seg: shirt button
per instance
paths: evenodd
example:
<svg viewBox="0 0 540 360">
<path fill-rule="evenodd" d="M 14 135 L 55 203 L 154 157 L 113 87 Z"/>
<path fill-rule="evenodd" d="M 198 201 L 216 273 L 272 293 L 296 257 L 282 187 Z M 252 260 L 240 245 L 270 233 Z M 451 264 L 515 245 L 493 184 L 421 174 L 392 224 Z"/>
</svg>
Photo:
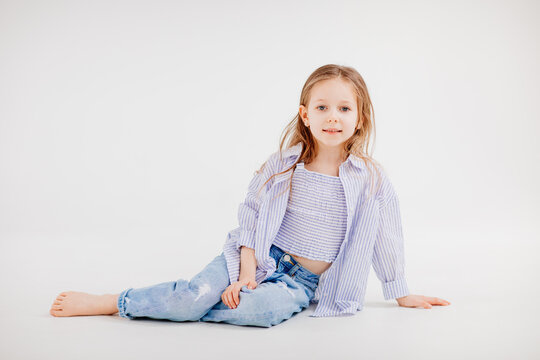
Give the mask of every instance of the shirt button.
<svg viewBox="0 0 540 360">
<path fill-rule="evenodd" d="M 284 254 L 283 260 L 288 262 L 289 260 L 290 262 L 290 257 L 287 253 L 285 256 Z"/>
</svg>

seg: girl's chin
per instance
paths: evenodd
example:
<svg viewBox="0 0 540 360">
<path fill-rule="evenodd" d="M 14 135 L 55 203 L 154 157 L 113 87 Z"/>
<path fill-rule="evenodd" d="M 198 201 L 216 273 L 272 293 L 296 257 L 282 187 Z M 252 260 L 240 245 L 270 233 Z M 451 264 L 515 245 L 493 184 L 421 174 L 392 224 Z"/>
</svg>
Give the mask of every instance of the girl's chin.
<svg viewBox="0 0 540 360">
<path fill-rule="evenodd" d="M 345 139 L 341 139 L 335 138 L 331 139 L 325 138 L 327 139 L 316 139 L 318 145 L 324 147 L 338 147 L 342 146 L 345 141 Z"/>
</svg>

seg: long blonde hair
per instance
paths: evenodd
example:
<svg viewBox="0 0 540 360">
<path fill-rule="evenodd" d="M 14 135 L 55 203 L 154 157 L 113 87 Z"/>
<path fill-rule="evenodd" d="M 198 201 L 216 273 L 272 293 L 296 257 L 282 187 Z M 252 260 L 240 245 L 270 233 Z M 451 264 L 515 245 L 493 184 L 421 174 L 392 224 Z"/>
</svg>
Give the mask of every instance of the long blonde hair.
<svg viewBox="0 0 540 360">
<path fill-rule="evenodd" d="M 377 175 L 376 183 L 380 184 L 380 173 L 378 167 L 382 166 L 373 158 L 368 148 L 371 136 L 375 137 L 374 109 L 364 79 L 354 68 L 335 64 L 328 64 L 318 68 L 309 76 L 304 85 L 300 97 L 300 105 L 308 106 L 311 95 L 311 91 L 315 84 L 321 81 L 336 78 L 350 82 L 356 95 L 358 116 L 355 132 L 344 144 L 344 150 L 347 155 L 353 154 L 363 160 L 370 173 L 373 185 L 373 168 Z M 295 163 L 284 171 L 274 174 L 262 185 L 261 190 L 272 177 L 286 172 L 295 167 L 297 163 L 303 161 L 306 165 L 313 161 L 317 154 L 317 143 L 310 131 L 301 119 L 299 111 L 283 131 L 279 145 L 280 153 L 289 148 L 299 143 L 303 144 L 302 152 Z M 266 161 L 257 172 L 260 173 L 265 165 Z M 292 181 L 290 181 L 289 191 L 292 187 Z"/>
</svg>

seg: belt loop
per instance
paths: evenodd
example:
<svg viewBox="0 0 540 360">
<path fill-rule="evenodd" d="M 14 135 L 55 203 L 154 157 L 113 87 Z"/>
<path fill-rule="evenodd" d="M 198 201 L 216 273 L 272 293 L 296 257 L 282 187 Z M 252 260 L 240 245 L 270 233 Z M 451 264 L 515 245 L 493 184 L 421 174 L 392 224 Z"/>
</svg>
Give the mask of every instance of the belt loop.
<svg viewBox="0 0 540 360">
<path fill-rule="evenodd" d="M 294 265 L 288 273 L 288 275 L 292 277 L 297 271 L 300 267 L 301 265 L 298 263 Z"/>
</svg>

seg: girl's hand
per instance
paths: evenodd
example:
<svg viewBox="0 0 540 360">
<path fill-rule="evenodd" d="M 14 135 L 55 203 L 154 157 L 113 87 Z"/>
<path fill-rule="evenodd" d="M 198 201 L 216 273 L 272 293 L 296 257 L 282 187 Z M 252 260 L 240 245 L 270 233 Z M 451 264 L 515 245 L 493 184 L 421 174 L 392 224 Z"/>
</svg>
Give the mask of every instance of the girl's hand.
<svg viewBox="0 0 540 360">
<path fill-rule="evenodd" d="M 431 304 L 432 305 L 441 305 L 446 306 L 451 304 L 446 300 L 434 297 L 429 297 L 421 295 L 409 295 L 396 299 L 399 305 L 405 307 L 422 307 L 426 309 L 432 308 Z"/>
<path fill-rule="evenodd" d="M 237 281 L 228 286 L 221 296 L 222 302 L 230 308 L 233 309 L 237 307 L 239 303 L 239 293 L 242 287 L 247 285 L 248 289 L 255 289 L 258 285 L 255 279 L 244 279 Z"/>
</svg>

